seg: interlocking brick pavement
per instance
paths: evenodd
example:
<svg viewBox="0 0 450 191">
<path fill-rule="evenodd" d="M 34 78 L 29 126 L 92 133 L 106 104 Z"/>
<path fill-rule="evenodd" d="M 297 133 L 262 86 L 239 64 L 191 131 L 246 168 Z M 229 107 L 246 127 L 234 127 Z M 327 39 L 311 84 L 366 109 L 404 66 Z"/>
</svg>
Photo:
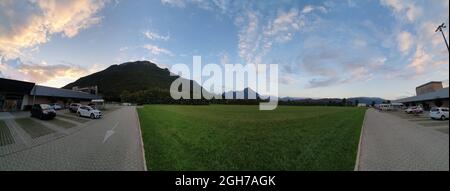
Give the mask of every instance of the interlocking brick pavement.
<svg viewBox="0 0 450 191">
<path fill-rule="evenodd" d="M 380 112 L 370 108 L 366 113 L 361 141 L 361 146 L 359 156 L 359 163 L 356 169 L 365 171 L 378 170 L 401 171 L 405 170 L 408 171 L 433 170 L 444 171 L 449 171 L 449 134 L 422 126 L 416 123 L 392 114 Z"/>
<path fill-rule="evenodd" d="M 0 157 L 0 170 L 144 170 L 144 165 L 141 139 L 138 127 L 137 114 L 134 107 L 123 107 L 107 114 L 102 119 L 94 120 L 62 132 L 63 128 L 59 129 L 57 133 L 57 137 L 53 137 L 47 141 L 43 141 L 38 144 L 32 144 L 34 140 L 26 136 L 22 136 L 24 140 L 19 140 L 17 147 L 21 147 L 21 149 Z M 20 132 L 20 128 L 14 127 L 11 129 L 17 129 L 13 133 L 22 135 L 25 132 Z M 104 142 L 105 135 L 107 131 L 113 132 L 111 136 Z M 8 120 L 9 126 L 16 126 L 13 120 Z M 59 128 L 45 123 L 44 124 L 53 129 Z M 34 146 L 29 147 L 30 144 Z"/>
</svg>

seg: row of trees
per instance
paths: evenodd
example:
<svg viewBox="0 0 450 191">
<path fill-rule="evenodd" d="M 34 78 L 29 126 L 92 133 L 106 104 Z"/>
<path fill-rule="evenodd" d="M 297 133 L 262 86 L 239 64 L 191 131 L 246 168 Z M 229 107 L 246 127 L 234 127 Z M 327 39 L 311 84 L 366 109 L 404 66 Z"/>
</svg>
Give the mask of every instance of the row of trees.
<svg viewBox="0 0 450 191">
<path fill-rule="evenodd" d="M 202 105 L 209 104 L 208 100 L 202 99 L 181 99 L 177 100 L 173 99 L 170 95 L 170 91 L 158 88 L 153 88 L 155 89 L 150 89 L 137 91 L 135 92 L 123 91 L 120 95 L 121 102 L 126 102 L 140 104 L 138 105 L 147 104 L 187 104 Z"/>
<path fill-rule="evenodd" d="M 120 95 L 121 102 L 125 102 L 141 104 L 192 104 L 196 105 L 215 104 L 228 104 L 251 105 L 256 105 L 267 100 L 258 99 L 232 99 L 234 100 L 226 99 L 214 99 L 209 100 L 205 99 L 182 99 L 176 100 L 171 97 L 169 91 L 163 89 L 155 88 L 153 89 L 142 90 L 134 92 L 123 91 Z M 354 106 L 358 105 L 359 101 L 355 99 L 355 102 L 349 101 L 345 99 L 323 99 L 315 100 L 311 99 L 301 100 L 295 100 L 279 101 L 279 105 L 287 105 L 310 106 Z M 375 102 L 372 102 L 371 106 L 375 105 Z"/>
<path fill-rule="evenodd" d="M 282 105 L 288 105 L 307 106 L 356 106 L 360 103 L 359 100 L 350 101 L 345 98 L 341 99 L 315 99 L 294 100 L 280 101 L 279 104 Z M 373 102 L 369 105 L 373 106 L 376 104 L 375 101 L 371 101 Z"/>
</svg>

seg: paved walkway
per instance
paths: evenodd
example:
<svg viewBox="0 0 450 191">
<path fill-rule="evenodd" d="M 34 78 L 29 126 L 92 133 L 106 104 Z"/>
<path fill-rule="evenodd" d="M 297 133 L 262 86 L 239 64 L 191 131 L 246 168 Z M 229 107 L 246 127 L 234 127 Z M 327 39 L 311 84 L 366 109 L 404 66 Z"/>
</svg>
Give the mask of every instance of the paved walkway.
<svg viewBox="0 0 450 191">
<path fill-rule="evenodd" d="M 373 109 L 370 109 L 366 112 L 360 150 L 359 159 L 358 170 L 382 170 L 399 171 L 438 170 L 449 171 L 449 135 L 431 128 L 427 128 L 407 120 L 394 115 L 377 111 Z"/>
<path fill-rule="evenodd" d="M 144 170 L 144 165 L 140 133 L 139 132 L 138 119 L 134 107 L 125 107 L 105 114 L 104 118 L 87 123 L 85 127 L 76 132 L 39 145 L 2 156 L 0 156 L 0 170 Z"/>
</svg>

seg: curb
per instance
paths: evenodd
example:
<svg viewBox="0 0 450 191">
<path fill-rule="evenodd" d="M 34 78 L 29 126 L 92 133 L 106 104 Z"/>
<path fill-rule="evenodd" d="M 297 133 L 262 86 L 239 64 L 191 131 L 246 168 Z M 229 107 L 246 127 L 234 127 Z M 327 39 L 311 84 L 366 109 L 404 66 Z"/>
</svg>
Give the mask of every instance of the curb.
<svg viewBox="0 0 450 191">
<path fill-rule="evenodd" d="M 144 148 L 142 135 L 140 123 L 138 114 L 137 109 L 137 107 L 134 107 L 134 111 L 136 116 L 138 126 L 138 130 L 140 138 L 140 143 L 142 152 L 142 156 L 144 167 L 144 171 L 147 171 L 147 168 L 145 156 L 145 152 Z"/>
<path fill-rule="evenodd" d="M 359 141 L 357 153 L 356 158 L 355 164 L 354 171 L 359 171 L 359 166 L 361 150 L 362 140 L 365 127 L 364 129 L 364 127 L 366 122 L 366 118 L 367 112 L 370 108 L 366 110 L 363 121 L 362 125 L 361 130 Z"/>
</svg>

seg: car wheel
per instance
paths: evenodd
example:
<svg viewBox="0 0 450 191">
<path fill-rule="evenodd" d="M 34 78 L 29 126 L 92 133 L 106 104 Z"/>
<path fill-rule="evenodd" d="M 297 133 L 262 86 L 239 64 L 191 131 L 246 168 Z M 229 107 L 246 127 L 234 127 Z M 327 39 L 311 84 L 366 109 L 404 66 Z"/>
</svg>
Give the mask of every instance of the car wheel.
<svg viewBox="0 0 450 191">
<path fill-rule="evenodd" d="M 441 117 L 441 118 L 439 119 L 444 120 L 446 119 L 444 115 L 442 116 Z"/>
<path fill-rule="evenodd" d="M 91 119 L 95 119 L 95 115 L 93 114 L 90 115 Z"/>
</svg>

